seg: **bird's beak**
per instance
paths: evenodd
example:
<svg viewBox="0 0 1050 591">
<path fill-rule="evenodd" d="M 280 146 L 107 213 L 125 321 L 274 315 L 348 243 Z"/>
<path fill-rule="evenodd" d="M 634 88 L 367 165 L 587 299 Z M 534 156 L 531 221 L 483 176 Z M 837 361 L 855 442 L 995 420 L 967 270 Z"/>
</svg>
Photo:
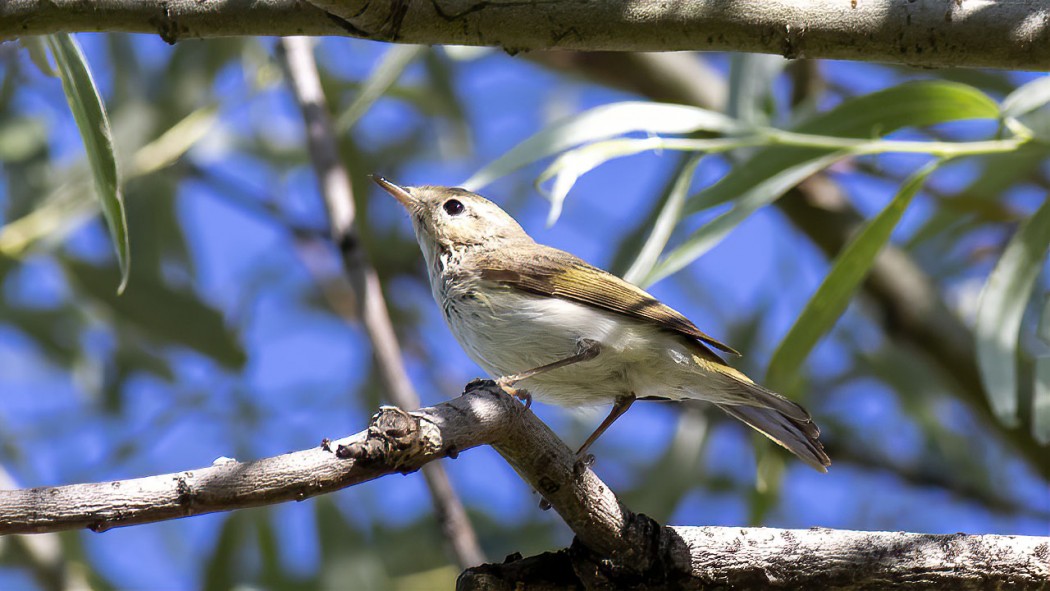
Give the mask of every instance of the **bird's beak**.
<svg viewBox="0 0 1050 591">
<path fill-rule="evenodd" d="M 395 198 L 410 212 L 416 208 L 418 201 L 407 189 L 393 183 L 379 175 L 371 175 L 372 180 Z"/>
</svg>

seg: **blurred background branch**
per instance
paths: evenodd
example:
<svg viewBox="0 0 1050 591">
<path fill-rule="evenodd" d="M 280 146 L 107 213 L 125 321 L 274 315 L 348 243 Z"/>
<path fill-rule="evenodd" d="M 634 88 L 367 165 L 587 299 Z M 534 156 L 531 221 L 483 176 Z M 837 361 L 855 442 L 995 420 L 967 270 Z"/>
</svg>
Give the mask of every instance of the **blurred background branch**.
<svg viewBox="0 0 1050 591">
<path fill-rule="evenodd" d="M 372 343 L 373 352 L 384 387 L 392 403 L 401 408 L 411 410 L 419 407 L 420 401 L 404 368 L 401 351 L 390 318 L 378 275 L 368 259 L 368 255 L 354 227 L 355 219 L 354 202 L 349 175 L 342 164 L 334 134 L 334 125 L 329 113 L 313 54 L 313 41 L 305 37 L 291 37 L 280 40 L 279 53 L 305 121 L 310 155 L 329 217 L 333 242 L 338 245 L 344 268 L 352 283 L 362 322 Z M 427 464 L 423 471 L 443 531 L 460 567 L 464 568 L 484 562 L 484 557 L 464 508 L 441 464 Z"/>
</svg>

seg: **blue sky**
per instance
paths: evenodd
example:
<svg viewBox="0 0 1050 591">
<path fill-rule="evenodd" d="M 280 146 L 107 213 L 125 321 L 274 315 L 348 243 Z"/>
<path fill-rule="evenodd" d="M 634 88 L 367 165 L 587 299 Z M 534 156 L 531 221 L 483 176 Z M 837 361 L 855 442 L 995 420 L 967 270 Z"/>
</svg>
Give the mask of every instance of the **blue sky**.
<svg viewBox="0 0 1050 591">
<path fill-rule="evenodd" d="M 19 442 L 20 457 L 7 457 L 4 466 L 23 487 L 133 477 L 206 466 L 219 456 L 251 459 L 314 446 L 321 440 L 362 430 L 374 407 L 357 398 L 371 361 L 363 331 L 305 302 L 316 293 L 315 281 L 285 230 L 246 212 L 202 182 L 184 182 L 179 186 L 176 209 L 198 276 L 192 287 L 240 332 L 250 360 L 238 375 L 186 350 L 167 352 L 179 376 L 174 384 L 146 376 L 130 381 L 119 418 L 101 412 L 90 383 L 98 367 L 67 373 L 49 364 L 23 335 L 0 322 L 0 429 Z M 550 117 L 633 97 L 558 77 L 524 60 L 495 53 L 457 67 L 454 81 L 472 132 L 473 154 L 454 155 L 438 137 L 449 129 L 433 126 L 406 102 L 382 98 L 352 132 L 359 148 L 373 151 L 423 127 L 424 156 L 396 165 L 401 184 L 455 184 L 550 122 Z M 682 274 L 655 285 L 653 293 L 694 320 L 703 330 L 725 340 L 757 321 L 757 335 L 740 364 L 760 376 L 770 355 L 828 269 L 821 253 L 772 209 L 761 210 Z M 995 515 L 940 489 L 911 487 L 889 473 L 836 464 L 826 476 L 788 460 L 781 499 L 764 523 L 771 526 L 1047 535 L 1047 524 L 1035 517 Z M 222 71 L 207 94 L 222 105 L 220 125 L 186 158 L 242 184 L 248 194 L 271 200 L 296 221 L 323 229 L 323 209 L 309 167 L 278 171 L 234 146 L 257 135 L 284 149 L 304 150 L 300 115 L 283 85 L 253 91 L 254 68 L 233 64 Z M 572 252 L 600 266 L 608 266 L 621 236 L 639 222 L 675 159 L 671 154 L 646 154 L 613 161 L 584 176 L 570 194 L 559 223 L 546 229 L 547 202 L 531 188 L 517 198 L 543 168 L 533 166 L 483 191 L 508 209 L 537 240 Z M 81 536 L 94 565 L 117 587 L 196 588 L 225 514 Z M 876 379 L 864 378 L 805 394 L 809 410 L 851 430 L 831 434 L 838 439 L 856 437 L 874 449 L 907 458 L 927 444 L 901 408 L 899 397 Z M 737 488 L 718 491 L 698 485 L 673 511 L 671 521 L 678 524 L 746 525 L 749 499 L 739 491 L 754 489 L 755 463 L 751 436 L 738 426 L 719 421 L 696 470 L 697 483 L 723 478 Z M 451 397 L 480 372 L 451 339 L 427 291 L 420 275 L 386 286 L 391 302 L 420 316 L 419 327 L 405 347 L 409 369 L 426 405 Z M 661 481 L 638 483 L 638 475 L 662 454 L 680 423 L 673 407 L 639 403 L 599 442 L 597 471 L 614 489 L 639 488 L 634 510 L 647 513 L 645 490 L 658 491 Z M 445 464 L 465 502 L 500 523 L 515 526 L 537 521 L 556 524 L 556 516 L 537 510 L 537 499 L 492 450 L 479 448 Z M 431 510 L 423 480 L 417 475 L 390 477 L 331 495 L 347 520 L 367 532 L 377 522 L 405 526 Z M 26 116 L 45 119 L 59 169 L 80 159 L 80 141 L 57 82 L 36 75 L 17 93 L 16 108 Z M 873 351 L 881 345 L 877 330 L 855 305 L 807 361 L 817 382 L 848 369 L 850 346 Z M 71 299 L 60 269 L 45 251 L 32 257 L 2 285 L 7 298 L 49 310 Z M 282 533 L 280 563 L 294 573 L 310 573 L 319 560 L 312 501 L 279 507 L 272 514 Z M 387 47 L 363 41 L 327 39 L 320 44 L 320 61 L 333 75 L 354 81 L 367 76 Z M 986 453 L 1002 461 L 1000 487 L 1030 506 L 1050 510 L 1042 484 L 991 439 Z M 829 80 L 860 93 L 895 84 L 900 77 L 874 65 L 829 62 L 821 66 Z M 896 188 L 846 167 L 835 174 L 862 212 L 874 213 L 891 197 Z M 394 200 L 369 188 L 369 220 L 375 236 L 409 238 L 411 226 Z M 532 408 L 572 446 L 583 438 L 604 411 L 580 414 L 539 404 Z M 96 260 L 110 256 L 103 226 L 96 221 L 78 229 L 65 245 L 76 256 Z M 113 77 L 100 35 L 79 35 L 104 96 L 112 94 Z M 154 37 L 131 38 L 143 69 L 163 69 L 170 48 Z M 949 430 L 966 431 L 974 420 L 962 406 L 943 397 L 941 418 Z M 112 347 L 112 335 L 102 325 L 82 339 L 89 361 Z M 932 209 L 922 196 L 900 225 L 905 237 Z M 960 167 L 946 169 L 933 180 L 937 186 L 954 187 L 969 173 Z M 916 158 L 885 157 L 878 163 L 891 171 L 916 167 Z M 275 42 L 264 38 L 248 62 L 265 66 Z M 714 161 L 701 168 L 696 184 L 711 183 L 725 168 Z M 0 571 L 0 586 L 31 586 L 8 568 Z M 401 81 L 411 86 L 425 76 L 418 64 Z M 555 543 L 568 544 L 571 533 L 558 525 Z M 710 60 L 724 71 L 728 60 L 715 55 Z M 1020 195 L 1022 207 L 1038 197 Z M 526 554 L 552 548 L 518 548 Z M 986 133 L 978 126 L 959 133 Z M 117 453 L 132 441 L 132 453 Z"/>
</svg>

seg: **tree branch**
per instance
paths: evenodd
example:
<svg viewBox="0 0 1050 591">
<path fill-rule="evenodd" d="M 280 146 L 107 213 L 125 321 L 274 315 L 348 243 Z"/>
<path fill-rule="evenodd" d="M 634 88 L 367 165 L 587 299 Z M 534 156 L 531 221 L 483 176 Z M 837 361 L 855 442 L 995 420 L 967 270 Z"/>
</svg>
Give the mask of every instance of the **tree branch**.
<svg viewBox="0 0 1050 591">
<path fill-rule="evenodd" d="M 368 430 L 320 447 L 245 463 L 220 458 L 210 467 L 170 474 L 110 482 L 0 491 L 0 535 L 16 533 L 39 533 L 84 528 L 100 532 L 111 528 L 304 499 L 398 472 L 409 473 L 430 462 L 476 446 L 497 441 L 522 418 L 520 404 L 506 396 L 493 396 L 480 391 L 431 408 L 422 409 L 409 414 L 394 407 L 384 407 L 374 416 Z"/>
<path fill-rule="evenodd" d="M 186 516 L 303 499 L 389 474 L 411 472 L 430 462 L 479 445 L 492 444 L 565 520 L 577 535 L 572 547 L 562 552 L 471 569 L 461 575 L 461 589 L 511 589 L 506 582 L 536 584 L 535 588 L 696 588 L 701 586 L 884 589 L 920 586 L 935 589 L 1050 589 L 1050 538 L 1026 536 L 975 536 L 753 528 L 663 527 L 643 515 L 631 513 L 589 468 L 575 464 L 574 455 L 546 425 L 493 383 L 479 383 L 455 400 L 409 413 L 393 407 L 383 407 L 365 431 L 329 445 L 248 463 L 229 460 L 199 470 L 128 480 L 0 492 L 0 534 L 46 532 L 85 527 L 95 531 Z"/>
<path fill-rule="evenodd" d="M 962 534 L 933 535 L 898 532 L 869 532 L 812 528 L 804 531 L 770 528 L 670 527 L 663 530 L 683 541 L 691 556 L 691 577 L 677 588 L 704 589 L 837 589 L 882 591 L 892 589 L 941 589 L 957 591 L 1009 588 L 1024 589 L 1050 589 L 1050 541 L 1046 538 L 1026 536 L 969 536 Z M 575 545 L 568 550 L 524 559 L 514 555 L 504 564 L 471 568 L 459 577 L 458 591 L 513 591 L 520 581 L 529 581 L 529 588 L 553 589 L 596 588 L 616 588 L 623 580 L 607 580 L 608 566 L 594 563 L 595 571 L 580 574 L 584 551 Z M 635 581 L 631 589 L 666 589 L 666 581 Z"/>
<path fill-rule="evenodd" d="M 370 340 L 382 383 L 392 402 L 402 408 L 412 409 L 420 407 L 420 399 L 413 387 L 404 366 L 400 347 L 389 314 L 378 275 L 371 263 L 354 227 L 356 214 L 349 175 L 341 160 L 331 120 L 313 53 L 311 40 L 304 37 L 284 38 L 278 47 L 294 95 L 304 118 L 310 154 L 330 222 L 332 238 L 339 248 L 344 268 L 358 297 L 361 318 Z M 423 474 L 435 506 L 437 518 L 461 568 L 483 563 L 485 558 L 467 514 L 442 465 L 433 464 L 423 467 Z"/>
<path fill-rule="evenodd" d="M 961 66 L 1044 70 L 1050 68 L 1050 7 L 1028 2 L 1010 2 L 857 0 L 852 2 L 827 2 L 823 0 L 682 0 L 678 2 L 641 2 L 625 0 L 597 0 L 586 2 L 441 0 L 428 2 L 369 2 L 365 0 L 258 0 L 10 0 L 0 4 L 0 39 L 57 32 L 112 31 L 158 34 L 169 43 L 188 38 L 252 35 L 339 35 L 416 44 L 449 44 L 499 46 L 510 52 L 550 49 L 622 51 L 741 51 L 778 54 L 791 58 L 826 58 L 898 63 L 927 67 Z"/>
</svg>

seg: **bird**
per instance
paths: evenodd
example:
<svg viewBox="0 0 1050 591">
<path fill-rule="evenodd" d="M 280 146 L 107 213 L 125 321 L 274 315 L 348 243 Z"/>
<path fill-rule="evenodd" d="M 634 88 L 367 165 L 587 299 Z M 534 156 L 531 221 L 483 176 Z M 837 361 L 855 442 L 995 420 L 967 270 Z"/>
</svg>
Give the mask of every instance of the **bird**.
<svg viewBox="0 0 1050 591">
<path fill-rule="evenodd" d="M 396 199 L 408 213 L 426 265 L 431 291 L 449 328 L 468 356 L 503 388 L 530 406 L 533 399 L 568 407 L 612 405 L 608 415 L 577 451 L 577 458 L 586 462 L 590 446 L 638 400 L 707 401 L 766 436 L 812 467 L 824 473 L 831 462 L 819 439 L 820 429 L 801 405 L 760 385 L 730 365 L 719 354 L 739 355 L 734 349 L 701 331 L 695 324 L 642 289 L 567 252 L 535 242 L 511 215 L 483 196 L 459 187 L 398 185 L 376 174 L 372 180 Z"/>
</svg>

